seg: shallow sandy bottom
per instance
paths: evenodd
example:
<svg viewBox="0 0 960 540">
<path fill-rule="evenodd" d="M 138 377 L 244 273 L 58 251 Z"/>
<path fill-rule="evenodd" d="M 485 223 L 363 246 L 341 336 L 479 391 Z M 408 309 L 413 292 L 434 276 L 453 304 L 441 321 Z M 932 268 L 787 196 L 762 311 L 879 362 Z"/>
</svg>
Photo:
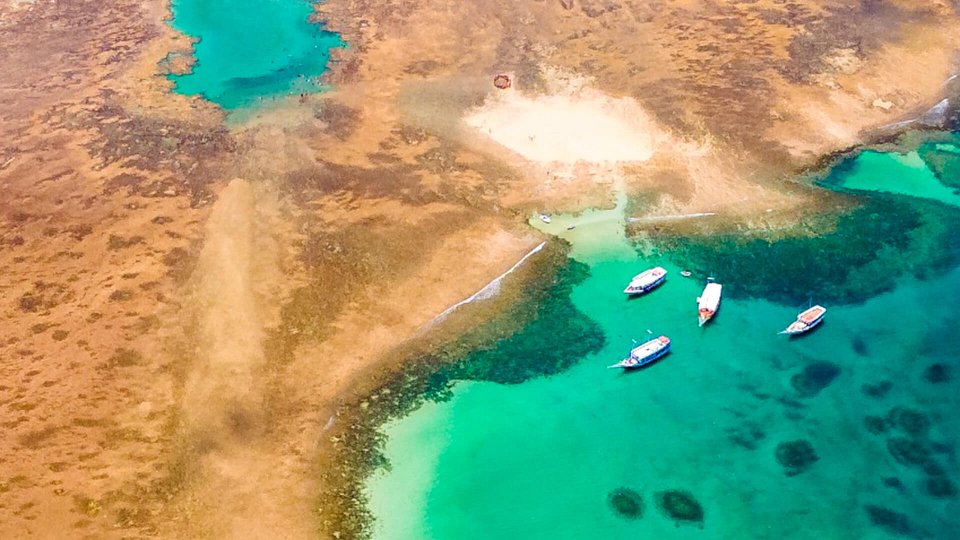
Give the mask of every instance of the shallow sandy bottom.
<svg viewBox="0 0 960 540">
<path fill-rule="evenodd" d="M 653 154 L 656 146 L 656 127 L 649 117 L 632 98 L 614 98 L 596 90 L 580 89 L 563 93 L 531 97 L 509 90 L 498 93 L 482 107 L 465 118 L 465 123 L 505 147 L 532 161 L 545 163 L 606 162 L 640 162 L 648 160 Z"/>
</svg>

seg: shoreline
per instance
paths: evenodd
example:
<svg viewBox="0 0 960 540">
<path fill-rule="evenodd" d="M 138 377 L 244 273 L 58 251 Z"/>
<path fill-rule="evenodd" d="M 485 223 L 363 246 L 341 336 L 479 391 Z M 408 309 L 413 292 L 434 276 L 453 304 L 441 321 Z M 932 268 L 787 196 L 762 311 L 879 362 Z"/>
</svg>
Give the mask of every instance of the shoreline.
<svg viewBox="0 0 960 540">
<path fill-rule="evenodd" d="M 472 347 L 461 345 L 465 337 L 474 347 L 501 339 L 522 328 L 538 308 L 538 303 L 522 302 L 521 298 L 541 297 L 558 271 L 567 264 L 567 247 L 564 241 L 551 238 L 540 257 L 521 267 L 506 283 L 498 295 L 453 313 L 440 324 L 402 343 L 389 355 L 397 357 L 392 366 L 375 367 L 352 384 L 343 386 L 337 400 L 339 404 L 325 425 L 317 452 L 316 473 L 324 480 L 316 497 L 321 531 L 332 538 L 365 538 L 370 517 L 364 502 L 364 484 L 369 475 L 383 464 L 380 449 L 383 442 L 379 429 L 384 423 L 411 411 L 428 399 L 443 399 L 441 395 L 433 398 L 425 397 L 424 390 L 433 372 L 457 358 L 451 350 L 458 347 L 462 354 Z M 513 320 L 506 306 L 520 307 L 527 315 Z"/>
</svg>

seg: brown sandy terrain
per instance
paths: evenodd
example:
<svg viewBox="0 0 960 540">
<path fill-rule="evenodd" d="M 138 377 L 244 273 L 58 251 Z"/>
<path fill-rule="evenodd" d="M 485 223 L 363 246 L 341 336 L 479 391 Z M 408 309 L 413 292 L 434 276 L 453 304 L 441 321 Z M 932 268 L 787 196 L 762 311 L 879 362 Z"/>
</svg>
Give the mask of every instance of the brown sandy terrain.
<svg viewBox="0 0 960 540">
<path fill-rule="evenodd" d="M 201 100 L 172 94 L 164 73 L 188 69 L 189 61 L 167 61 L 168 53 L 188 50 L 189 42 L 165 25 L 165 1 L 0 0 L 0 292 L 0 537 L 122 537 L 303 538 L 332 532 L 316 509 L 329 418 L 370 373 L 394 366 L 393 350 L 449 306 L 472 294 L 542 241 L 521 223 L 534 210 L 578 209 L 607 203 L 617 182 L 651 202 L 638 213 L 720 211 L 748 224 L 769 207 L 790 215 L 818 204 L 818 195 L 784 180 L 790 172 L 861 140 L 871 129 L 913 115 L 939 100 L 960 46 L 960 20 L 955 3 L 894 1 L 523 0 L 468 2 L 441 0 L 329 0 L 317 12 L 351 44 L 330 72 L 334 92 L 272 106 L 248 121 L 227 127 L 219 110 Z M 576 137 L 598 143 L 618 129 L 615 142 L 576 146 L 581 162 L 552 153 Z M 514 75 L 511 94 L 497 93 L 490 78 L 501 71 Z"/>
</svg>

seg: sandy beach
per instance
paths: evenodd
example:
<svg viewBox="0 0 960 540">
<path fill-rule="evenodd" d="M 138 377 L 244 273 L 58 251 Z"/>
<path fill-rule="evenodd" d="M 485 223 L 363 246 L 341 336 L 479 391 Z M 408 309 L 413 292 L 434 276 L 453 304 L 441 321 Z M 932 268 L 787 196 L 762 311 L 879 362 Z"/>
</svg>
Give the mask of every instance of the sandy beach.
<svg viewBox="0 0 960 540">
<path fill-rule="evenodd" d="M 956 89 L 954 57 L 960 45 L 960 18 L 950 4 L 895 2 L 881 10 L 838 9 L 816 0 L 796 1 L 799 16 L 770 1 L 732 5 L 676 0 L 656 9 L 643 3 L 574 1 L 461 3 L 437 0 L 418 3 L 331 0 L 316 6 L 316 16 L 348 43 L 326 74 L 331 91 L 277 100 L 233 123 L 211 102 L 174 93 L 166 73 L 188 71 L 189 40 L 168 26 L 169 3 L 159 0 L 103 5 L 89 0 L 0 2 L 0 33 L 5 71 L 0 80 L 0 402 L 6 436 L 0 442 L 0 536 L 97 538 L 301 538 L 332 535 L 338 525 L 318 514 L 319 493 L 336 489 L 329 440 L 342 407 L 360 402 L 400 362 L 412 337 L 438 343 L 508 307 L 510 295 L 466 306 L 444 324 L 429 325 L 443 311 L 475 293 L 546 240 L 525 223 L 534 214 L 610 206 L 617 191 L 631 196 L 630 215 L 640 218 L 704 212 L 719 213 L 730 227 L 774 226 L 841 203 L 790 181 L 794 173 L 873 135 L 875 129 L 922 112 Z M 516 293 L 539 278 L 518 270 L 503 285 Z M 500 91 L 491 82 L 500 72 L 512 76 L 512 88 Z"/>
</svg>

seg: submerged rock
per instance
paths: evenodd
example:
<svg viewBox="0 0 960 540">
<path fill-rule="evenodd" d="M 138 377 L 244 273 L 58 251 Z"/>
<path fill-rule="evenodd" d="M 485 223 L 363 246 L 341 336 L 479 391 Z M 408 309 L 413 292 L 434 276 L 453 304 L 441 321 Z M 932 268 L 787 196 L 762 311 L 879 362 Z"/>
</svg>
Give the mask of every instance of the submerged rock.
<svg viewBox="0 0 960 540">
<path fill-rule="evenodd" d="M 608 494 L 607 501 L 616 514 L 621 517 L 627 519 L 642 519 L 644 510 L 642 496 L 637 492 L 623 486 L 612 491 Z"/>
<path fill-rule="evenodd" d="M 887 487 L 895 489 L 902 492 L 906 489 L 903 483 L 899 478 L 895 477 L 884 477 L 882 480 L 882 484 Z"/>
<path fill-rule="evenodd" d="M 791 379 L 791 384 L 801 397 L 810 397 L 814 396 L 829 385 L 841 372 L 839 366 L 831 362 L 823 361 L 818 361 L 808 365 L 799 373 L 794 375 Z"/>
<path fill-rule="evenodd" d="M 891 409 L 887 416 L 887 419 L 891 425 L 913 436 L 921 435 L 927 432 L 930 426 L 930 421 L 927 415 L 919 411 L 904 407 L 897 406 Z"/>
<path fill-rule="evenodd" d="M 875 416 L 866 416 L 864 419 L 864 424 L 867 431 L 873 434 L 880 434 L 886 431 L 887 429 L 886 421 L 883 418 Z"/>
<path fill-rule="evenodd" d="M 859 336 L 855 336 L 852 340 L 852 347 L 855 353 L 861 356 L 868 356 L 869 352 L 865 341 Z"/>
<path fill-rule="evenodd" d="M 887 440 L 887 448 L 892 457 L 900 464 L 908 466 L 922 466 L 930 460 L 930 455 L 927 449 L 920 443 L 914 440 L 903 437 L 894 437 Z"/>
<path fill-rule="evenodd" d="M 945 476 L 931 476 L 926 480 L 925 485 L 927 493 L 936 498 L 951 498 L 956 496 L 957 492 L 956 488 L 952 481 Z"/>
<path fill-rule="evenodd" d="M 727 430 L 729 440 L 739 446 L 749 450 L 755 450 L 763 439 L 767 436 L 756 424 L 748 424 L 738 428 Z"/>
<path fill-rule="evenodd" d="M 866 384 L 862 385 L 861 390 L 865 395 L 879 399 L 885 397 L 887 393 L 894 387 L 890 381 L 882 381 L 876 384 Z"/>
<path fill-rule="evenodd" d="M 897 535 L 908 535 L 911 531 L 911 527 L 909 523 L 908 517 L 904 514 L 882 507 L 874 505 L 866 505 L 865 507 L 868 517 L 873 525 L 889 533 Z"/>
<path fill-rule="evenodd" d="M 702 524 L 704 520 L 704 511 L 701 505 L 689 492 L 678 490 L 669 490 L 656 493 L 656 500 L 658 508 L 668 517 L 672 519 L 678 524 L 683 523 Z"/>
<path fill-rule="evenodd" d="M 804 472 L 810 468 L 819 458 L 810 442 L 806 440 L 798 440 L 779 443 L 776 449 L 776 459 L 780 465 L 784 467 L 786 476 L 795 476 Z"/>
<path fill-rule="evenodd" d="M 927 367 L 924 373 L 924 379 L 928 382 L 934 384 L 939 384 L 949 382 L 951 378 L 950 367 L 941 363 L 934 363 Z"/>
</svg>

